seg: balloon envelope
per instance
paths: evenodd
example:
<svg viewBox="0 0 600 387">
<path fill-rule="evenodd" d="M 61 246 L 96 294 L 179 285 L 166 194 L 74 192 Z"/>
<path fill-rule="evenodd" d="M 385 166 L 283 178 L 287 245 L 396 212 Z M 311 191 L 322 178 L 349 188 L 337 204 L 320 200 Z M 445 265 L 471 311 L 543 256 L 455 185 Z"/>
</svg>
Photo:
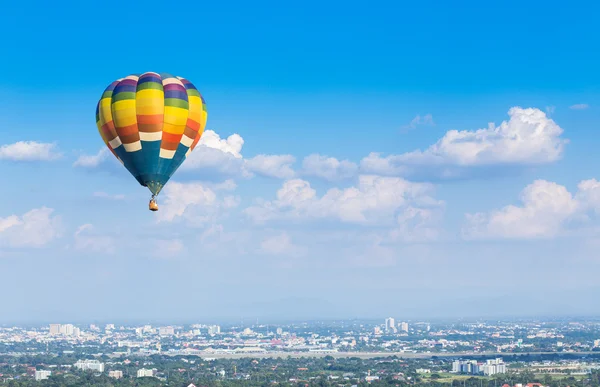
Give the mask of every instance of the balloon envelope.
<svg viewBox="0 0 600 387">
<path fill-rule="evenodd" d="M 107 87 L 97 105 L 96 120 L 99 132 L 103 140 L 112 153 L 117 157 L 141 185 L 149 188 L 153 195 L 157 195 L 195 147 L 200 139 L 206 125 L 207 113 L 205 101 L 194 85 L 186 79 L 166 74 L 149 72 L 139 75 L 131 75 L 113 82 Z"/>
</svg>

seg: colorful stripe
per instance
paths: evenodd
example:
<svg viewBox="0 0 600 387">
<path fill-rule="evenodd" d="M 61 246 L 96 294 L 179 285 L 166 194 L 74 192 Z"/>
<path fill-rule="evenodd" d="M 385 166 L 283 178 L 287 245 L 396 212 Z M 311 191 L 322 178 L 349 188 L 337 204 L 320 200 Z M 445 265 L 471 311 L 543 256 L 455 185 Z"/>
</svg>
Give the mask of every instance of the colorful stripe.
<svg viewBox="0 0 600 387">
<path fill-rule="evenodd" d="M 112 83 L 105 89 L 97 105 L 96 112 L 96 121 L 101 138 L 114 155 L 120 160 L 141 185 L 148 187 L 153 194 L 158 194 L 163 187 L 198 143 L 205 127 L 207 115 L 205 102 L 195 86 L 185 79 L 168 74 L 148 73 L 127 76 Z"/>
</svg>

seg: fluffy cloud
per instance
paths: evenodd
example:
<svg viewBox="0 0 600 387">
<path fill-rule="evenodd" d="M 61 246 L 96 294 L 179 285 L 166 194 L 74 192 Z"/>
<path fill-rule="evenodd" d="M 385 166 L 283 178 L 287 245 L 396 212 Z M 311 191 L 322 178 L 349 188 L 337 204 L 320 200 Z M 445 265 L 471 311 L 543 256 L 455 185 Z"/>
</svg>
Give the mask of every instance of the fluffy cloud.
<svg viewBox="0 0 600 387">
<path fill-rule="evenodd" d="M 569 107 L 569 108 L 573 110 L 584 110 L 590 107 L 589 106 L 588 104 L 576 104 Z"/>
<path fill-rule="evenodd" d="M 400 178 L 363 175 L 359 177 L 358 186 L 343 189 L 333 188 L 320 197 L 307 181 L 299 179 L 287 180 L 277 192 L 275 200 L 271 201 L 261 202 L 244 210 L 245 214 L 258 223 L 262 223 L 272 220 L 332 219 L 337 221 L 360 224 L 382 224 L 395 225 L 405 220 L 405 212 L 410 211 L 414 208 L 438 208 L 443 204 L 432 197 L 434 188 L 431 184 L 421 183 L 413 183 Z"/>
<path fill-rule="evenodd" d="M 244 164 L 243 158 L 241 153 L 244 142 L 243 138 L 237 134 L 233 134 L 224 140 L 215 132 L 211 130 L 206 130 L 203 134 L 195 150 L 189 154 L 187 159 L 180 167 L 182 171 L 187 171 L 201 169 L 207 169 L 217 173 L 232 176 L 245 173 L 243 168 Z"/>
<path fill-rule="evenodd" d="M 456 176 L 463 168 L 500 165 L 531 165 L 551 163 L 562 157 L 564 145 L 568 142 L 560 137 L 564 130 L 539 109 L 514 107 L 508 111 L 510 119 L 496 126 L 491 122 L 487 128 L 472 131 L 466 130 L 462 131 L 450 130 L 441 139 L 424 151 L 419 150 L 403 154 L 384 157 L 377 153 L 372 153 L 362 160 L 360 165 L 363 172 L 384 175 L 393 175 L 408 176 L 419 173 L 424 170 L 435 171 L 441 177 L 451 178 Z"/>
<path fill-rule="evenodd" d="M 245 166 L 249 172 L 268 177 L 283 179 L 288 179 L 294 177 L 295 173 L 291 166 L 295 162 L 295 158 L 291 155 L 259 155 L 247 160 Z"/>
<path fill-rule="evenodd" d="M 172 222 L 177 218 L 184 217 L 190 222 L 197 225 L 201 225 L 215 220 L 222 211 L 226 211 L 239 205 L 239 198 L 232 195 L 224 195 L 222 198 L 220 194 L 223 191 L 232 191 L 237 187 L 233 181 L 229 180 L 220 184 L 213 184 L 194 182 L 190 183 L 170 182 L 161 194 L 163 201 L 157 214 L 157 218 L 159 222 Z"/>
<path fill-rule="evenodd" d="M 32 247 L 39 248 L 49 243 L 61 235 L 62 227 L 62 223 L 59 216 L 54 215 L 54 209 L 43 207 L 38 209 L 34 209 L 21 216 L 14 215 L 4 218 L 0 218 L 0 244 L 11 247 Z"/>
<path fill-rule="evenodd" d="M 312 154 L 304 158 L 302 165 L 302 175 L 318 177 L 330 181 L 335 181 L 354 177 L 358 171 L 358 166 L 353 162 L 346 160 L 341 161 L 333 157 L 329 157 L 317 154 Z"/>
<path fill-rule="evenodd" d="M 577 194 L 573 195 L 563 186 L 556 183 L 543 180 L 537 180 L 525 188 L 520 195 L 521 206 L 509 205 L 499 210 L 495 210 L 488 213 L 466 214 L 466 223 L 462 230 L 463 236 L 467 239 L 484 239 L 507 238 L 519 239 L 550 238 L 558 235 L 569 226 L 580 226 L 589 222 L 596 213 L 600 212 L 600 182 L 594 179 L 579 182 Z"/>
<path fill-rule="evenodd" d="M 74 167 L 89 168 L 97 168 L 107 160 L 110 155 L 110 151 L 106 148 L 102 148 L 96 155 L 82 155 L 75 161 L 73 165 Z"/>
<path fill-rule="evenodd" d="M 62 157 L 61 153 L 57 152 L 56 148 L 56 144 L 35 142 L 36 141 L 21 141 L 13 144 L 0 146 L 0 160 L 20 161 L 24 161 L 28 162 L 33 161 L 53 161 Z"/>
</svg>

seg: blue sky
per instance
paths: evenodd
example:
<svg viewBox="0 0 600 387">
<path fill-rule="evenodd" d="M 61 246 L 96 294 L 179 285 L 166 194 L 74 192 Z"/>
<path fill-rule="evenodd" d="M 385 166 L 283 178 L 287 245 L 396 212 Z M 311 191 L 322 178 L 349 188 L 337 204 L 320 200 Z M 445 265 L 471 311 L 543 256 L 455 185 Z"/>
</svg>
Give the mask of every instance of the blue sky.
<svg viewBox="0 0 600 387">
<path fill-rule="evenodd" d="M 598 296 L 600 184 L 597 128 L 600 121 L 600 56 L 595 48 L 600 37 L 594 19 L 600 5 L 590 1 L 571 5 L 543 2 L 420 2 L 305 2 L 295 5 L 264 1 L 217 3 L 104 2 L 96 6 L 56 2 L 53 7 L 37 1 L 3 7 L 4 60 L 0 61 L 0 170 L 5 181 L 0 196 L 0 291 L 7 295 L 0 321 L 170 320 L 214 320 L 230 318 L 394 317 L 403 318 L 481 315 L 592 314 Z M 145 71 L 168 72 L 191 79 L 206 99 L 209 113 L 207 129 L 199 146 L 161 194 L 158 214 L 147 211 L 148 193 L 104 150 L 94 122 L 95 105 L 105 87 L 116 78 Z"/>
</svg>

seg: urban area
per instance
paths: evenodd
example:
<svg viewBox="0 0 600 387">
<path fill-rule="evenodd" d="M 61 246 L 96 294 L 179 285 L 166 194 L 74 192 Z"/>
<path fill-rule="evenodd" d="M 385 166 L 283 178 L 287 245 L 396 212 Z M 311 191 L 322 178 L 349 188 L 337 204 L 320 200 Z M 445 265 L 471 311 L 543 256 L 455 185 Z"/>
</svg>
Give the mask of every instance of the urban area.
<svg viewBox="0 0 600 387">
<path fill-rule="evenodd" d="M 600 387 L 600 321 L 456 321 L 452 322 L 406 321 L 388 318 L 380 321 L 318 321 L 281 324 L 233 324 L 149 325 L 94 324 L 86 325 L 59 323 L 42 326 L 0 326 L 0 386 L 6 386 L 237 386 L 285 385 L 290 386 L 359 386 L 376 384 L 469 387 Z"/>
</svg>

